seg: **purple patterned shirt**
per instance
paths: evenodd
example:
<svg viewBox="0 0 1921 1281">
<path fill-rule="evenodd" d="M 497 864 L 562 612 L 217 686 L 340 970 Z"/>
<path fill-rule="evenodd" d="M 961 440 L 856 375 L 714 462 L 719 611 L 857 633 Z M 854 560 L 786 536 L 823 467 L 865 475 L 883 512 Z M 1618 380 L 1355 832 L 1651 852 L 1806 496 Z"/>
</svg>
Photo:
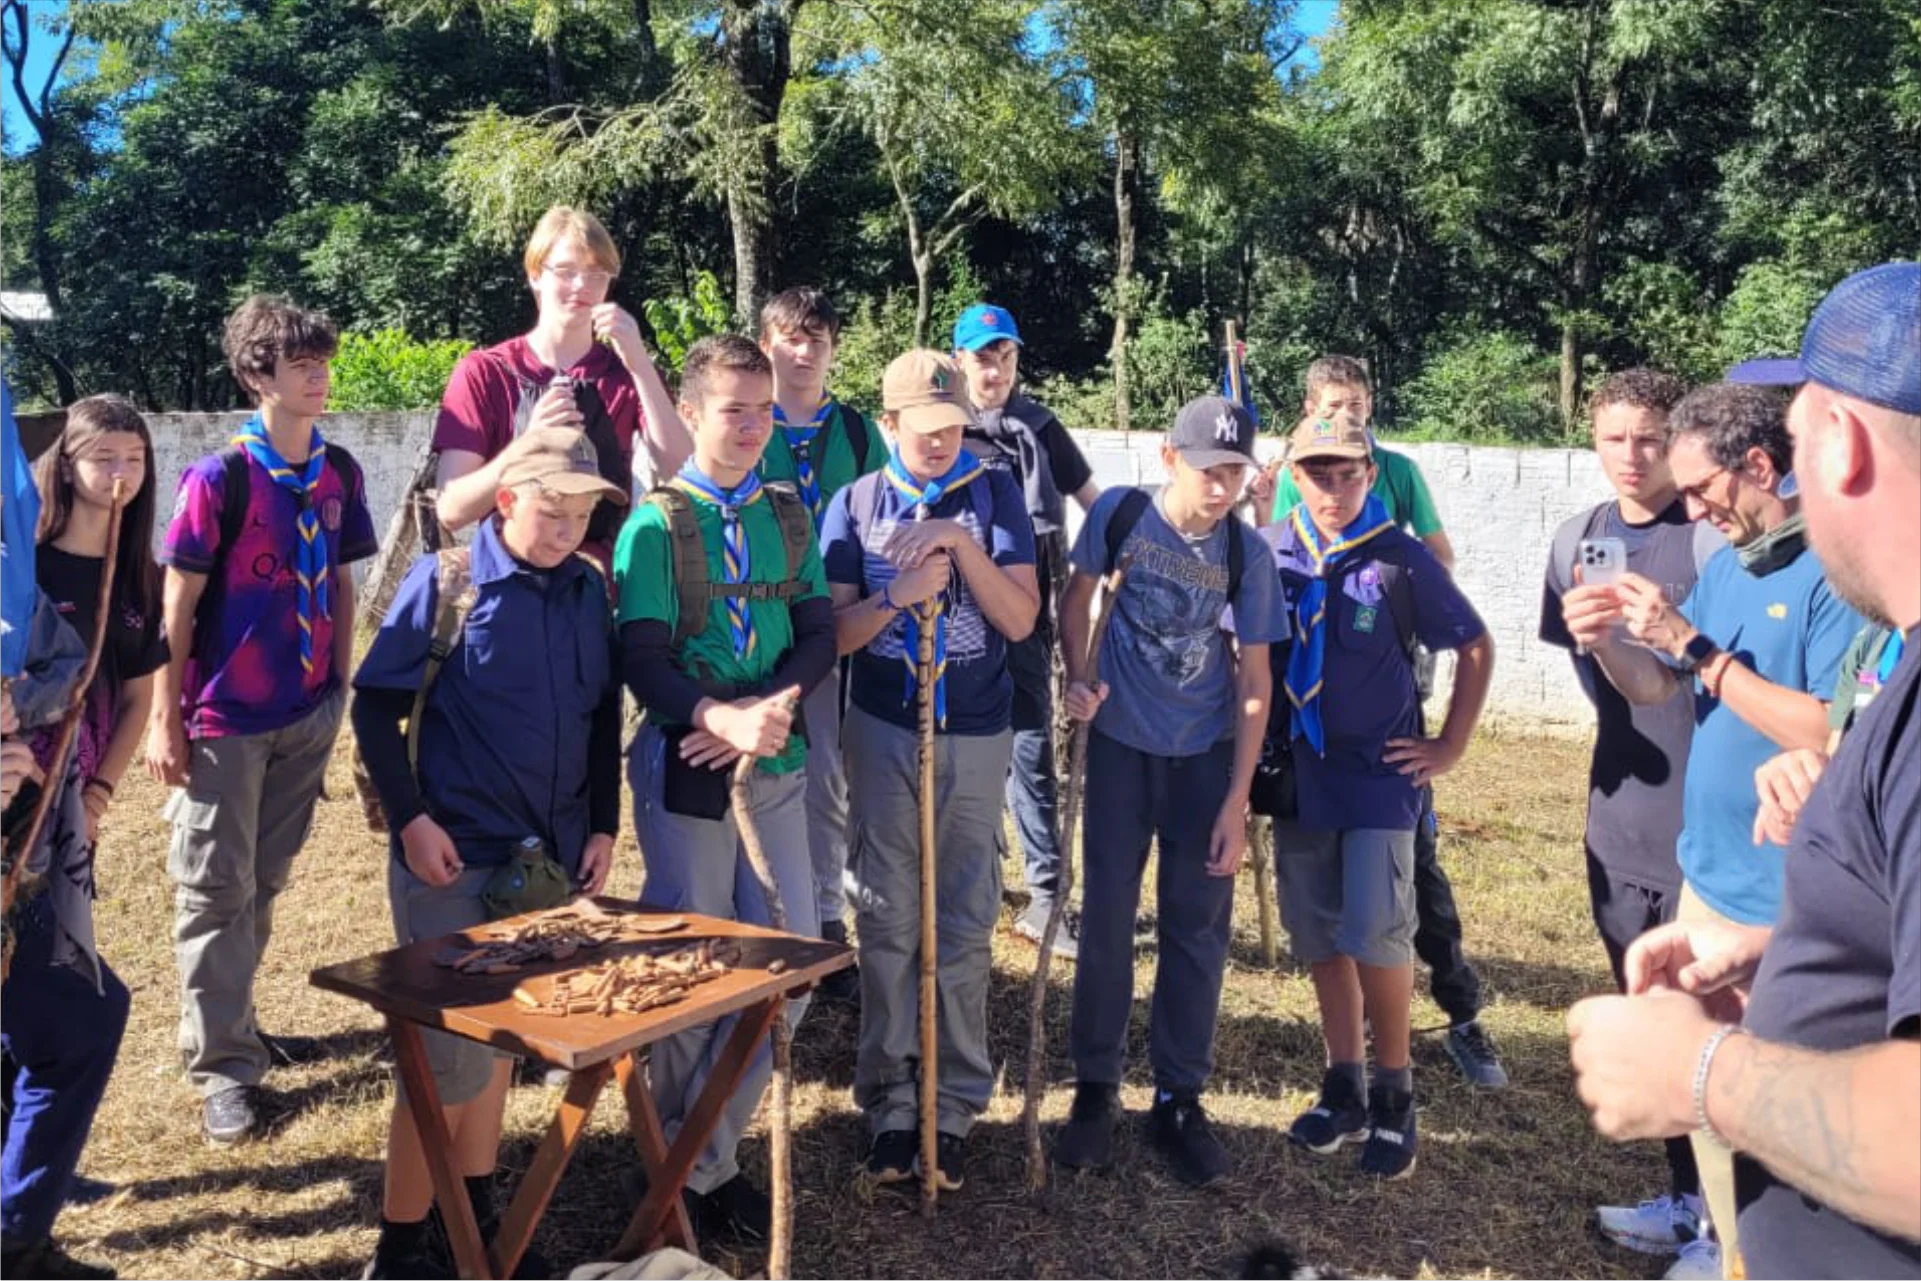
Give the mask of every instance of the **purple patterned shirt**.
<svg viewBox="0 0 1921 1281">
<path fill-rule="evenodd" d="M 342 680 L 333 663 L 333 619 L 315 620 L 312 673 L 302 672 L 293 552 L 296 545 L 298 506 L 294 493 L 276 484 L 258 463 L 246 458 L 248 513 L 232 548 L 220 546 L 227 469 L 232 450 L 204 457 L 182 474 L 160 561 L 183 572 L 209 575 L 196 617 L 192 649 L 183 683 L 182 709 L 190 739 L 266 733 L 297 722 L 331 696 Z M 337 576 L 377 551 L 377 537 L 366 503 L 364 480 L 356 464 L 343 475 L 329 459 L 316 494 L 333 573 Z"/>
</svg>

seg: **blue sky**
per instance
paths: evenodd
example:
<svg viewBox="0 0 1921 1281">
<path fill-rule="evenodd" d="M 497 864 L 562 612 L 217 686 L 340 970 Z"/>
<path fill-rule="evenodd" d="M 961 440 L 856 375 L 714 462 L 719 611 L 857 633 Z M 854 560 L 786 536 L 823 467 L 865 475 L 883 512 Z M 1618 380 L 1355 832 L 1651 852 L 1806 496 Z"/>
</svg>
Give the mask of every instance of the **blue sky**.
<svg viewBox="0 0 1921 1281">
<path fill-rule="evenodd" d="M 0 76 L 0 115 L 4 116 L 8 153 L 16 153 L 33 139 L 9 76 Z M 25 79 L 30 91 L 37 90 L 56 51 L 58 41 L 37 29 L 32 33 Z M 1299 0 L 1296 21 L 1305 34 L 1318 37 L 1332 23 L 1338 8 L 1338 0 Z M 64 8 L 65 0 L 28 0 L 28 7 L 35 17 L 56 15 Z M 1310 50 L 1303 53 L 1302 58 L 1311 64 L 1314 56 Z"/>
</svg>

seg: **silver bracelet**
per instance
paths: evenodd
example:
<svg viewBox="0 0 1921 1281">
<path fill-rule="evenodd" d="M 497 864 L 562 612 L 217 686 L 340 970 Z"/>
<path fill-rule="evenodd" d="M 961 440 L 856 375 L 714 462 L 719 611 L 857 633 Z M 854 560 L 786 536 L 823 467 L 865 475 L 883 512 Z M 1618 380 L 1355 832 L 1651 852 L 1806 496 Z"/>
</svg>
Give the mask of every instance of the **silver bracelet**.
<svg viewBox="0 0 1921 1281">
<path fill-rule="evenodd" d="M 1714 1059 L 1723 1042 L 1731 1036 L 1746 1031 L 1740 1024 L 1723 1024 L 1703 1044 L 1692 1082 L 1692 1099 L 1698 1129 L 1721 1147 L 1731 1151 L 1733 1147 L 1714 1126 L 1709 1116 L 1706 1105 L 1706 1088 Z"/>
</svg>

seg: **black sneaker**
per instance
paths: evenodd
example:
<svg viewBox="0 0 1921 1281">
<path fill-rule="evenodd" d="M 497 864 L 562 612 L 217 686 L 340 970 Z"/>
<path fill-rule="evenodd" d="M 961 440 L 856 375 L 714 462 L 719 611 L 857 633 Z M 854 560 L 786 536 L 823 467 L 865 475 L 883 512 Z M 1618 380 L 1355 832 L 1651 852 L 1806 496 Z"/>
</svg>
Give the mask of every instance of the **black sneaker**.
<svg viewBox="0 0 1921 1281">
<path fill-rule="evenodd" d="M 67 1254 L 49 1237 L 39 1241 L 18 1246 L 9 1243 L 0 1249 L 0 1274 L 10 1277 L 50 1278 L 59 1281 L 108 1281 L 118 1276 L 117 1271 L 110 1267 L 75 1258 Z"/>
<path fill-rule="evenodd" d="M 891 1184 L 904 1182 L 913 1178 L 918 1154 L 918 1139 L 914 1130 L 887 1130 L 873 1136 L 861 1169 L 864 1177 L 878 1184 Z"/>
<path fill-rule="evenodd" d="M 770 1236 L 772 1219 L 771 1202 L 767 1194 L 751 1184 L 744 1175 L 737 1175 L 707 1194 L 683 1188 L 683 1198 L 696 1237 L 703 1240 L 730 1236 L 743 1241 L 762 1241 Z"/>
<path fill-rule="evenodd" d="M 1466 1079 L 1476 1087 L 1489 1090 L 1503 1090 L 1509 1085 L 1509 1079 L 1491 1037 L 1475 1019 L 1449 1027 L 1444 1037 L 1444 1048 Z"/>
<path fill-rule="evenodd" d="M 363 1281 L 377 1281 L 388 1278 L 420 1278 L 435 1281 L 456 1276 L 442 1242 L 436 1239 L 436 1225 L 430 1223 L 394 1225 L 392 1229 L 384 1223 L 374 1253 L 360 1275 Z"/>
<path fill-rule="evenodd" d="M 1082 1082 L 1077 1085 L 1068 1120 L 1055 1141 L 1054 1159 L 1064 1167 L 1078 1169 L 1102 1169 L 1112 1164 L 1113 1136 L 1122 1112 L 1117 1085 Z"/>
<path fill-rule="evenodd" d="M 1232 1160 L 1214 1132 L 1196 1094 L 1183 1093 L 1157 1098 L 1150 1116 L 1152 1139 L 1167 1157 L 1177 1178 L 1191 1186 L 1204 1187 L 1222 1181 L 1232 1170 Z"/>
<path fill-rule="evenodd" d="M 965 1180 L 964 1164 L 965 1148 L 965 1138 L 940 1131 L 936 1138 L 936 1159 L 935 1182 L 938 1188 L 945 1191 L 958 1191 L 963 1187 Z M 924 1176 L 923 1153 L 916 1153 L 914 1171 L 916 1179 Z"/>
<path fill-rule="evenodd" d="M 860 1003 L 859 967 L 855 964 L 833 972 L 820 982 L 818 990 L 821 997 L 828 1002 L 856 1006 Z M 847 927 L 842 921 L 833 921 L 822 924 L 821 936 L 824 941 L 843 946 L 849 946 Z"/>
<path fill-rule="evenodd" d="M 1417 1143 L 1414 1102 L 1412 1093 L 1375 1084 L 1369 1091 L 1369 1110 L 1370 1130 L 1360 1156 L 1360 1166 L 1363 1172 L 1385 1180 L 1401 1179 L 1411 1173 L 1415 1165 Z"/>
<path fill-rule="evenodd" d="M 1287 1135 L 1291 1141 L 1319 1155 L 1333 1155 L 1345 1144 L 1365 1141 L 1369 1132 L 1369 1120 L 1366 1106 L 1350 1077 L 1330 1069 L 1324 1074 L 1320 1098 L 1315 1106 L 1295 1119 Z"/>
<path fill-rule="evenodd" d="M 255 1086 L 230 1086 L 206 1097 L 203 1103 L 203 1133 L 208 1141 L 217 1146 L 233 1146 L 254 1137 L 259 1132 L 258 1092 Z"/>
</svg>

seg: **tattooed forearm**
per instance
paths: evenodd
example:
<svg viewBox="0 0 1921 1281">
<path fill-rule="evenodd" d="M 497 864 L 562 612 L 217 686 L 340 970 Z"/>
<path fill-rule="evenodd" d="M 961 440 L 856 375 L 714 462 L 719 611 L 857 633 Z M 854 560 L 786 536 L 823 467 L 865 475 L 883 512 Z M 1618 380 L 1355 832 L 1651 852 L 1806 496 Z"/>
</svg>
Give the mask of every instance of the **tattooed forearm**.
<svg viewBox="0 0 1921 1281">
<path fill-rule="evenodd" d="M 1707 1107 L 1717 1129 L 1739 1149 L 1766 1165 L 1775 1175 L 1850 1218 L 1910 1240 L 1921 1240 L 1921 1045 L 1909 1040 L 1884 1042 L 1839 1054 L 1811 1051 L 1746 1036 L 1729 1039 L 1719 1051 L 1709 1082 Z"/>
</svg>

